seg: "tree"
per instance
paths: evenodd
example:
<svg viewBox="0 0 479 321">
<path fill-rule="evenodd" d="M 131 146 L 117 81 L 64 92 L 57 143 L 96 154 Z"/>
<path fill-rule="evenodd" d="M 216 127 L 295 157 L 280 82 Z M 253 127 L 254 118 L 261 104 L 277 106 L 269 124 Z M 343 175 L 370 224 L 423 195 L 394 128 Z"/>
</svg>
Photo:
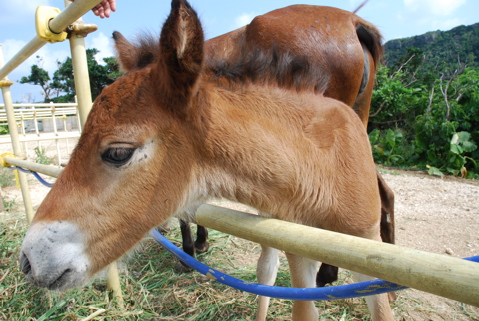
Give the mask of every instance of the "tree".
<svg viewBox="0 0 479 321">
<path fill-rule="evenodd" d="M 53 95 L 59 94 L 59 88 L 53 87 L 50 81 L 51 79 L 48 72 L 36 64 L 31 66 L 31 74 L 27 77 L 22 77 L 19 82 L 19 83 L 23 84 L 27 83 L 41 86 L 43 91 L 42 95 L 44 96 L 44 101 L 50 101 Z M 39 63 L 41 63 L 41 59 L 38 55 Z"/>
<path fill-rule="evenodd" d="M 69 56 L 63 63 L 57 62 L 58 69 L 54 72 L 52 80 L 47 71 L 36 65 L 32 65 L 31 74 L 27 77 L 22 77 L 19 83 L 29 83 L 41 86 L 44 93 L 44 102 L 72 102 L 76 94 L 73 73 L 72 59 Z M 116 78 L 120 76 L 119 67 L 114 57 L 103 58 L 105 64 L 101 65 L 96 61 L 95 56 L 99 51 L 93 48 L 86 50 L 92 98 L 95 99 L 104 87 L 112 83 Z"/>
<path fill-rule="evenodd" d="M 86 49 L 87 62 L 89 73 L 90 85 L 92 98 L 94 99 L 99 95 L 103 88 L 112 83 L 116 78 L 120 76 L 119 67 L 115 58 L 112 57 L 104 58 L 105 65 L 101 65 L 96 61 L 95 56 L 99 52 L 96 48 Z M 71 101 L 76 94 L 74 83 L 72 59 L 69 57 L 61 64 L 59 64 L 58 70 L 54 73 L 53 80 L 53 85 L 60 90 L 67 94 L 52 101 L 59 102 Z"/>
</svg>

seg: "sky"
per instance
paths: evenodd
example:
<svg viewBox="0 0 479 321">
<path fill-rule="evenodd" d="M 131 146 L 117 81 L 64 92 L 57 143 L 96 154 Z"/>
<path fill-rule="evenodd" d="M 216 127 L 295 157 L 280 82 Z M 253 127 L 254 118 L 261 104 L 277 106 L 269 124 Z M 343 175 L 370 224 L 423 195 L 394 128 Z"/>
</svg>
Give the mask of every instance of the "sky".
<svg viewBox="0 0 479 321">
<path fill-rule="evenodd" d="M 475 0 L 370 0 L 357 14 L 377 26 L 382 33 L 386 41 L 394 39 L 419 35 L 429 31 L 447 30 L 460 25 L 469 25 L 479 22 L 479 1 Z M 158 33 L 170 10 L 170 1 L 146 0 L 135 1 L 127 0 L 117 0 L 117 10 L 109 19 L 100 19 L 89 12 L 83 18 L 84 22 L 98 24 L 99 30 L 85 38 L 87 47 L 101 50 L 96 57 L 101 63 L 103 57 L 114 56 L 113 44 L 111 38 L 112 31 L 120 31 L 127 39 L 131 39 L 145 31 Z M 303 0 L 299 2 L 292 0 L 243 0 L 239 1 L 209 0 L 189 0 L 199 14 L 207 39 L 223 34 L 249 23 L 254 17 L 276 9 L 299 3 L 337 7 L 344 10 L 354 11 L 364 0 Z M 5 61 L 7 61 L 35 36 L 34 16 L 37 5 L 45 5 L 64 9 L 64 0 L 0 0 L 0 42 L 2 46 Z M 55 44 L 47 44 L 7 77 L 16 83 L 10 88 L 14 102 L 37 101 L 43 101 L 41 87 L 18 83 L 22 76 L 29 76 L 31 65 L 37 64 L 49 72 L 51 77 L 56 69 L 57 61 L 63 62 L 69 54 L 69 43 L 65 42 Z M 0 103 L 4 102 L 0 94 Z"/>
</svg>

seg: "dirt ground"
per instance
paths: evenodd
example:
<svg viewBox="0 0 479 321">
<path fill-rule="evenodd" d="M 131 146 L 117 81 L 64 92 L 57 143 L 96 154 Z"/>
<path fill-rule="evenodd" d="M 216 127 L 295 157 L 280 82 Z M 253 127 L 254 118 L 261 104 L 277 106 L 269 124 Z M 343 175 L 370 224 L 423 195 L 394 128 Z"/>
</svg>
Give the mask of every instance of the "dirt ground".
<svg viewBox="0 0 479 321">
<path fill-rule="evenodd" d="M 395 193 L 396 207 L 396 239 L 398 245 L 460 258 L 479 255 L 479 182 L 455 178 L 441 178 L 429 176 L 423 173 L 380 168 L 384 178 Z M 466 305 L 430 294 L 414 290 L 405 290 L 398 293 L 398 308 L 395 312 L 397 320 L 479 320 L 479 308 Z M 37 183 L 30 176 L 32 198 L 35 207 L 39 205 L 49 189 Z M 15 198 L 17 202 L 21 202 L 20 191 L 13 187 L 3 188 L 3 195 L 10 199 Z"/>
<path fill-rule="evenodd" d="M 461 258 L 479 255 L 479 182 L 475 181 L 447 177 L 443 179 L 416 172 L 393 170 L 384 170 L 382 175 L 395 193 L 396 233 L 396 241 L 399 245 L 435 253 Z M 400 314 L 408 320 L 479 320 L 479 308 L 460 304 L 454 301 L 416 290 L 399 291 L 399 300 L 404 300 L 406 306 L 411 306 L 410 310 L 405 309 Z M 420 303 L 420 309 L 414 308 Z"/>
</svg>

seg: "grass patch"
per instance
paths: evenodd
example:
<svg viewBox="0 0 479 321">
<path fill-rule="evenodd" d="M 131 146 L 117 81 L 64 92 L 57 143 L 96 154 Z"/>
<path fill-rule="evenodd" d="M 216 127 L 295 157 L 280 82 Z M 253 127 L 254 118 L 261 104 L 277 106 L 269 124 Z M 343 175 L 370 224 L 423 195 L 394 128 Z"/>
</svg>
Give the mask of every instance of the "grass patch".
<svg viewBox="0 0 479 321">
<path fill-rule="evenodd" d="M 198 273 L 180 274 L 174 270 L 175 259 L 153 240 L 148 237 L 119 263 L 122 289 L 124 297 L 124 309 L 120 308 L 117 303 L 106 290 L 105 279 L 101 277 L 79 289 L 62 292 L 52 292 L 42 289 L 38 289 L 28 284 L 19 269 L 18 261 L 20 245 L 27 227 L 23 218 L 15 219 L 15 215 L 6 215 L 1 225 L 0 237 L 0 320 L 18 321 L 28 320 L 45 321 L 81 320 L 97 311 L 101 312 L 94 320 L 253 320 L 256 312 L 256 295 L 238 291 L 213 281 Z M 256 260 L 259 255 L 260 248 L 256 244 L 215 231 L 210 231 L 211 251 L 200 256 L 201 261 L 234 276 L 255 283 Z M 359 310 L 356 302 L 350 300 L 334 302 L 318 302 L 318 307 L 325 309 L 322 320 L 338 320 L 345 316 L 344 320 L 368 320 L 364 316 L 369 314 L 358 298 Z M 272 299 L 268 320 L 290 320 L 292 301 Z M 289 275 L 284 257 L 283 256 L 277 284 L 289 287 Z M 169 233 L 167 237 L 178 245 L 181 239 L 179 229 L 175 227 Z"/>
<path fill-rule="evenodd" d="M 213 321 L 254 320 L 257 296 L 231 289 L 196 272 L 188 274 L 180 274 L 174 270 L 175 259 L 152 239 L 148 237 L 119 263 L 122 292 L 124 296 L 123 310 L 106 290 L 106 280 L 101 276 L 94 281 L 79 289 L 62 292 L 52 292 L 42 289 L 38 289 L 28 284 L 19 269 L 18 257 L 22 239 L 27 227 L 22 213 L 9 213 L 2 216 L 0 235 L 0 321 L 47 321 L 81 320 L 95 313 L 99 314 L 93 320 L 209 320 Z M 199 259 L 207 264 L 243 280 L 255 282 L 256 261 L 260 250 L 258 245 L 235 237 L 211 230 L 210 235 L 210 252 L 200 255 Z M 363 299 L 358 298 L 338 301 L 321 301 L 316 303 L 321 315 L 320 320 L 342 320 L 349 321 L 370 320 L 369 313 Z M 291 320 L 292 301 L 287 300 L 271 299 L 268 320 Z M 422 310 L 421 303 L 401 298 L 394 307 L 400 316 L 406 309 Z M 290 286 L 286 260 L 282 254 L 277 285 Z M 175 226 L 166 236 L 179 246 L 181 238 L 179 228 Z M 341 270 L 339 284 L 346 284 L 352 282 L 349 272 Z M 464 307 L 463 315 L 472 314 Z"/>
</svg>

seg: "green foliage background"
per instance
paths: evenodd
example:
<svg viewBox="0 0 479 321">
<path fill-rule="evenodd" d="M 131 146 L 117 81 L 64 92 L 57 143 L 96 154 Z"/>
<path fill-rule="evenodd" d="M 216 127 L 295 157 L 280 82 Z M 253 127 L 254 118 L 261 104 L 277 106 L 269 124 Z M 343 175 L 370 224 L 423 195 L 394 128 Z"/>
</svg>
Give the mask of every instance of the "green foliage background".
<svg viewBox="0 0 479 321">
<path fill-rule="evenodd" d="M 437 175 L 450 174 L 472 178 L 479 178 L 479 153 L 477 146 L 479 135 L 479 23 L 471 26 L 461 26 L 446 32 L 438 31 L 411 38 L 395 40 L 386 43 L 386 64 L 380 67 L 377 74 L 377 82 L 373 95 L 370 122 L 368 130 L 375 160 L 380 163 L 390 166 L 425 169 L 431 174 Z"/>
<path fill-rule="evenodd" d="M 41 86 L 44 98 L 44 102 L 51 102 L 60 103 L 73 102 L 76 95 L 73 74 L 72 60 L 69 56 L 64 62 L 58 62 L 58 68 L 54 73 L 52 78 L 44 69 L 37 65 L 32 65 L 30 75 L 20 79 L 19 83 L 28 83 Z M 96 61 L 95 56 L 99 51 L 94 48 L 86 50 L 87 62 L 88 66 L 92 98 L 95 99 L 104 87 L 112 83 L 116 78 L 120 76 L 119 67 L 114 57 L 103 58 L 104 64 L 100 64 Z M 40 65 L 42 60 L 41 57 L 37 56 Z"/>
</svg>

